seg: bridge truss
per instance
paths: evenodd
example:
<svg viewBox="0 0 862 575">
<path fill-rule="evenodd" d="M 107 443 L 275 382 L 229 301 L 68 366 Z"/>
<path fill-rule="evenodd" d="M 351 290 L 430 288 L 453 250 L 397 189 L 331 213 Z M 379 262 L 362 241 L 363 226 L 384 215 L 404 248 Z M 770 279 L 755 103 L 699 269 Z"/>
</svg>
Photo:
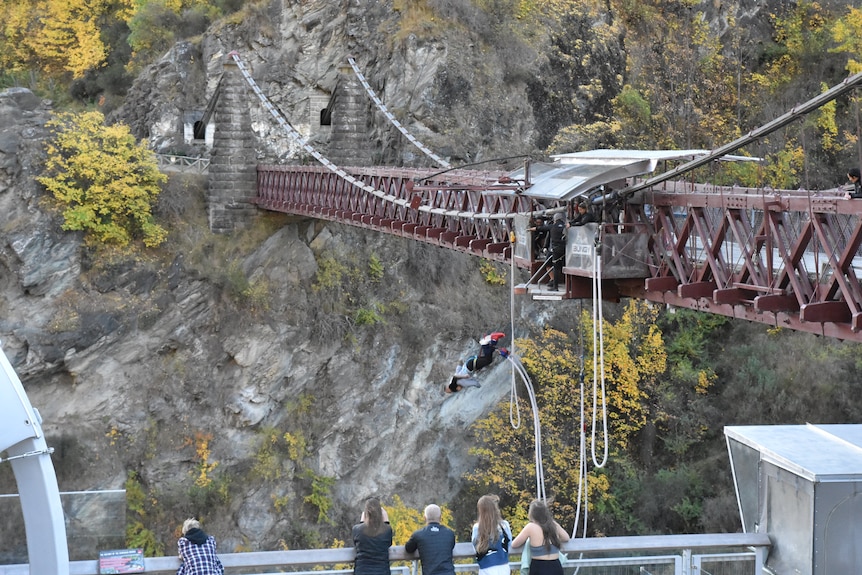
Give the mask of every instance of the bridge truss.
<svg viewBox="0 0 862 575">
<path fill-rule="evenodd" d="M 843 190 L 819 192 L 777 191 L 721 187 L 673 182 L 661 189 L 644 193 L 643 203 L 629 203 L 624 211 L 624 223 L 642 227 L 649 238 L 648 277 L 615 281 L 607 288 L 616 290 L 617 296 L 634 297 L 849 340 L 862 341 L 862 286 L 859 281 L 860 249 L 862 242 L 862 200 L 845 200 Z"/>
<path fill-rule="evenodd" d="M 380 194 L 370 194 L 325 167 L 317 166 L 262 166 L 258 166 L 258 206 L 270 210 L 341 222 L 413 239 L 499 261 L 508 261 L 511 255 L 512 214 L 545 208 L 516 192 L 522 187 L 518 182 L 501 182 L 502 173 L 455 170 L 442 173 L 428 170 L 375 167 L 349 169 L 351 176 L 368 188 L 379 190 Z"/>
<path fill-rule="evenodd" d="M 862 341 L 862 292 L 859 249 L 862 242 L 862 200 L 844 200 L 842 190 L 820 192 L 725 188 L 670 179 L 721 158 L 862 85 L 862 74 L 857 74 L 766 125 L 722 147 L 651 179 L 628 178 L 612 182 L 619 192 L 609 199 L 602 186 L 561 197 L 543 197 L 531 192 L 530 167 L 525 165 L 520 181 L 500 173 L 448 169 L 441 171 L 380 167 L 348 168 L 335 166 L 307 143 L 264 95 L 235 51 L 231 55 L 250 87 L 280 126 L 319 162 L 319 166 L 259 165 L 256 204 L 264 209 L 340 222 L 417 240 L 529 269 L 530 280 L 518 290 L 548 299 L 592 298 L 595 269 L 600 269 L 602 297 L 615 300 L 631 297 L 850 340 Z M 548 262 L 535 260 L 526 216 L 570 209 L 570 202 L 588 197 L 604 212 L 601 225 L 573 241 L 570 233 L 565 266 L 565 293 L 552 295 L 542 291 L 541 272 Z M 367 92 L 383 110 L 382 104 L 351 61 Z"/>
<path fill-rule="evenodd" d="M 862 238 L 862 200 L 845 200 L 841 190 L 817 192 L 722 187 L 674 181 L 627 197 L 617 208 L 619 217 L 600 226 L 598 246 L 586 245 L 603 256 L 603 297 L 612 300 L 631 297 L 850 340 L 862 341 L 862 291 L 859 250 Z M 265 209 L 340 222 L 417 240 L 497 261 L 511 261 L 533 273 L 545 263 L 533 258 L 531 250 L 513 250 L 510 233 L 522 237 L 522 245 L 529 245 L 529 232 L 516 222 L 523 214 L 551 210 L 558 206 L 541 204 L 519 192 L 523 183 L 500 181 L 500 174 L 458 171 L 435 175 L 432 171 L 383 168 L 351 168 L 352 176 L 398 200 L 369 195 L 320 166 L 259 166 L 257 205 Z M 592 269 L 571 256 L 586 249 L 570 240 L 565 268 L 566 288 L 558 299 L 592 297 Z M 614 266 L 615 259 L 628 269 L 634 257 L 639 260 L 637 277 L 620 277 Z M 540 285 L 527 283 L 524 292 L 547 295 Z M 647 250 L 629 251 L 624 247 L 634 238 Z"/>
</svg>

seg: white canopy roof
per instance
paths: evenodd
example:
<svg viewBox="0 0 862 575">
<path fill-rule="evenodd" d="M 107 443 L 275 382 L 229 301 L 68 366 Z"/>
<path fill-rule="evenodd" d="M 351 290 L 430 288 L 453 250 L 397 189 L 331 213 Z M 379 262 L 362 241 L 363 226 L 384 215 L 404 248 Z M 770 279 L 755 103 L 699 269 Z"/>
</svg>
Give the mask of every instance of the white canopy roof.
<svg viewBox="0 0 862 575">
<path fill-rule="evenodd" d="M 709 150 L 618 150 L 601 149 L 590 151 L 556 155 L 552 156 L 554 163 L 530 163 L 530 180 L 531 186 L 524 191 L 524 195 L 541 199 L 569 201 L 584 195 L 601 185 L 606 185 L 619 180 L 651 173 L 655 171 L 660 161 L 689 161 L 697 157 L 708 154 Z M 510 174 L 513 179 L 525 180 L 525 169 L 521 168 Z M 741 161 L 758 159 L 739 156 L 726 156 L 722 159 Z"/>
</svg>

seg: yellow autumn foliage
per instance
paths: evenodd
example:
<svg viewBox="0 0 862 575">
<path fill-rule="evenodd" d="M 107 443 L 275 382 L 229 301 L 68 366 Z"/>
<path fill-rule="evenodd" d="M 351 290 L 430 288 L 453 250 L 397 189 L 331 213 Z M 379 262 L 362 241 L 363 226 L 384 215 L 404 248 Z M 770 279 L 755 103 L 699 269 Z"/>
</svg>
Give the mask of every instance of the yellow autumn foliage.
<svg viewBox="0 0 862 575">
<path fill-rule="evenodd" d="M 137 142 L 125 124 L 106 125 L 100 112 L 85 112 L 80 114 L 61 113 L 47 123 L 54 136 L 47 146 L 47 157 L 44 174 L 36 179 L 53 195 L 61 209 L 64 219 L 63 230 L 84 231 L 86 239 L 93 243 L 124 247 L 134 240 L 140 240 L 147 247 L 159 246 L 167 237 L 167 231 L 156 223 L 152 215 L 152 208 L 161 190 L 159 185 L 166 181 L 166 176 L 159 172 L 154 154 L 142 143 Z"/>
<path fill-rule="evenodd" d="M 517 347 L 535 389 L 541 426 L 543 463 L 547 494 L 553 497 L 554 514 L 562 524 L 573 521 L 576 514 L 580 457 L 592 460 L 593 447 L 599 459 L 603 457 L 604 443 L 601 390 L 604 385 L 609 437 L 608 451 L 613 454 L 626 449 L 633 437 L 646 423 L 648 408 L 647 390 L 655 387 L 667 368 L 667 356 L 660 331 L 656 324 L 657 310 L 645 302 L 632 300 L 618 322 L 604 322 L 604 354 L 597 353 L 595 357 L 604 359 L 604 384 L 601 379 L 601 370 L 596 370 L 598 377 L 594 382 L 593 325 L 588 313 L 581 315 L 582 333 L 574 336 L 549 328 L 534 340 L 518 340 Z M 535 450 L 530 406 L 522 391 L 519 401 L 520 427 L 514 428 L 511 422 L 508 403 L 502 404 L 487 417 L 473 425 L 478 441 L 470 453 L 478 458 L 478 465 L 466 477 L 479 492 L 499 493 L 504 514 L 516 525 L 525 523 L 527 506 L 536 493 Z M 607 497 L 611 486 L 607 475 L 593 471 L 589 475 L 586 487 L 590 502 Z M 585 452 L 581 454 L 580 439 L 582 429 L 585 433 Z M 598 426 L 595 447 L 592 432 L 594 419 Z M 595 419 L 593 413 L 593 389 L 597 392 Z"/>
</svg>

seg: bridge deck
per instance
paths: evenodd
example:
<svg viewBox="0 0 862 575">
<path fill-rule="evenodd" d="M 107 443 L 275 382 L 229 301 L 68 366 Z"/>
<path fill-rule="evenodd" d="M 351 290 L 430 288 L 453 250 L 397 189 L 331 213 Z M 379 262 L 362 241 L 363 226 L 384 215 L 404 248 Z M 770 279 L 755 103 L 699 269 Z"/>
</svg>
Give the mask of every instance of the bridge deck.
<svg viewBox="0 0 862 575">
<path fill-rule="evenodd" d="M 595 251 L 592 239 L 579 245 L 570 241 L 564 270 L 566 287 L 561 297 L 537 286 L 535 278 L 517 289 L 536 299 L 564 299 L 592 297 L 592 263 L 572 264 L 576 254 L 601 254 L 606 264 L 615 256 L 619 265 L 637 263 L 635 276 L 607 265 L 602 269 L 603 297 L 611 300 L 632 297 L 862 342 L 862 287 L 857 270 L 862 268 L 862 200 L 845 200 L 841 189 L 819 192 L 754 189 L 665 181 L 659 186 L 597 207 L 607 223 L 599 231 L 601 250 Z M 533 258 L 527 215 L 571 209 L 564 201 L 543 201 L 519 193 L 519 184 L 507 181 L 501 173 L 370 168 L 352 168 L 351 173 L 362 185 L 351 184 L 320 166 L 259 166 L 257 205 L 261 208 L 344 223 L 423 242 L 500 262 L 510 262 L 534 275 L 543 263 Z M 637 251 L 628 253 L 613 242 L 614 235 Z"/>
</svg>

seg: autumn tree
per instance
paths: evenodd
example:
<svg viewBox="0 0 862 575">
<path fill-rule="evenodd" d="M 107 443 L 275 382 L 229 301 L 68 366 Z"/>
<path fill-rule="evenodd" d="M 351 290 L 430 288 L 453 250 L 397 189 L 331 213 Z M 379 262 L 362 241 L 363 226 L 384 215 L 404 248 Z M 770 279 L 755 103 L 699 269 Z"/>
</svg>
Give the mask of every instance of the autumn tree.
<svg viewBox="0 0 862 575">
<path fill-rule="evenodd" d="M 572 336 L 549 328 L 534 340 L 518 342 L 522 362 L 529 374 L 536 391 L 542 437 L 543 464 L 547 491 L 554 499 L 555 512 L 564 525 L 574 522 L 578 500 L 580 457 L 591 459 L 593 451 L 602 460 L 605 444 L 601 390 L 604 385 L 609 435 L 608 452 L 616 458 L 632 447 L 635 435 L 644 428 L 649 411 L 647 390 L 654 388 L 666 368 L 666 354 L 661 334 L 655 323 L 656 311 L 647 304 L 632 300 L 619 321 L 604 323 L 604 381 L 594 379 L 592 321 L 585 312 L 581 318 L 582 334 Z M 511 424 L 508 404 L 504 404 L 474 426 L 479 440 L 471 453 L 479 458 L 477 469 L 466 477 L 478 491 L 499 493 L 507 517 L 524 518 L 529 501 L 535 496 L 534 442 L 528 401 L 520 398 L 521 425 L 516 428 Z M 614 496 L 613 475 L 593 469 L 589 474 L 587 486 L 591 507 L 597 501 L 610 501 Z M 580 433 L 586 431 L 586 453 L 580 451 Z M 593 413 L 593 390 L 597 392 L 595 417 Z M 592 430 L 594 424 L 598 426 L 594 444 Z M 583 420 L 581 416 L 582 400 L 585 406 Z"/>
<path fill-rule="evenodd" d="M 425 525 L 425 521 L 423 511 L 408 507 L 398 495 L 394 495 L 392 505 L 383 505 L 393 530 L 393 544 L 398 545 L 404 545 L 415 530 L 419 529 Z M 441 506 L 441 511 L 442 515 L 441 522 L 444 525 L 452 525 L 452 512 L 445 506 Z"/>
<path fill-rule="evenodd" d="M 160 186 L 167 178 L 159 172 L 154 155 L 144 144 L 135 140 L 125 124 L 106 125 L 100 112 L 86 112 L 79 114 L 61 113 L 47 123 L 53 131 L 53 138 L 47 146 L 47 158 L 44 175 L 37 178 L 55 198 L 62 211 L 64 219 L 63 229 L 84 231 L 88 242 L 126 247 L 132 240 L 139 240 L 149 247 L 160 245 L 165 239 L 168 232 L 153 221 L 152 208 L 160 192 Z"/>
</svg>

